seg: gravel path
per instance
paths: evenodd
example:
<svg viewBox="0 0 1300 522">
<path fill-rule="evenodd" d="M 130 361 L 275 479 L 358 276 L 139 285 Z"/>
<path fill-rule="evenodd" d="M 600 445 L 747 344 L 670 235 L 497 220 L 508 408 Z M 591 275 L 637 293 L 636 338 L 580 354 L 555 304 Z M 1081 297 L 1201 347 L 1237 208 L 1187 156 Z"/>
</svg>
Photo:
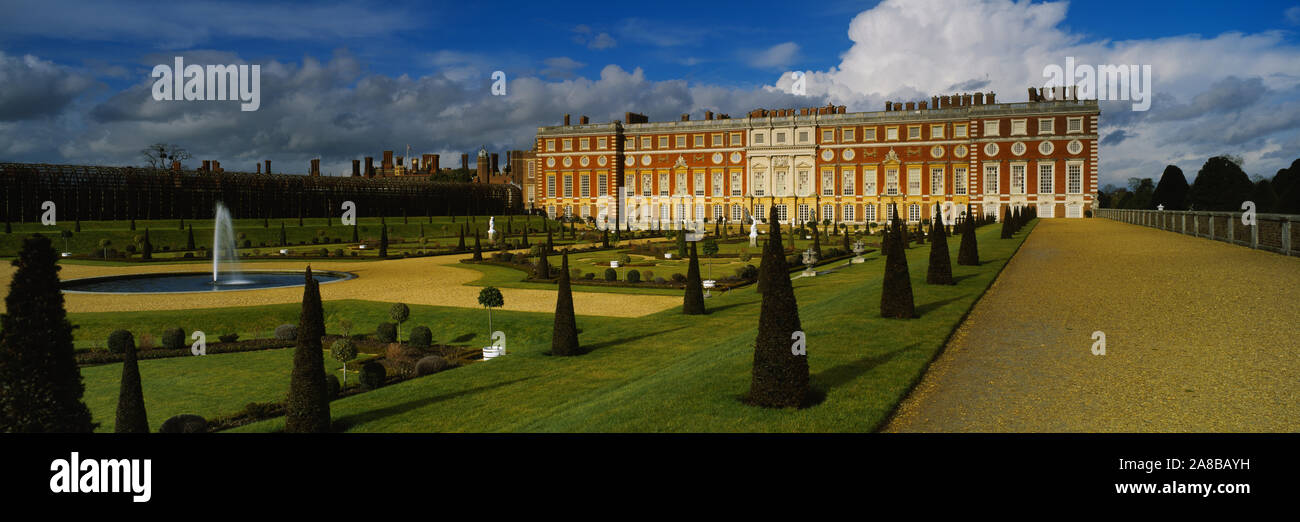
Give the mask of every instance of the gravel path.
<svg viewBox="0 0 1300 522">
<path fill-rule="evenodd" d="M 386 302 L 478 308 L 477 297 L 482 287 L 464 285 L 482 276 L 478 271 L 459 266 L 459 261 L 467 255 L 362 262 L 348 261 L 310 261 L 312 268 L 351 272 L 358 275 L 356 279 L 320 285 L 323 300 L 356 299 Z M 177 310 L 302 302 L 302 287 L 244 291 L 167 294 L 65 294 L 66 310 L 71 313 L 150 310 Z M 584 292 L 574 290 L 575 314 L 620 317 L 638 317 L 681 305 L 682 297 Z M 140 266 L 65 265 L 60 273 L 61 279 L 152 272 L 188 272 L 210 270 L 210 265 L 194 264 L 151 264 Z M 556 294 L 555 290 L 501 288 L 506 305 L 502 309 L 554 313 Z M 245 268 L 260 270 L 288 269 L 303 270 L 308 261 L 246 263 Z M 0 286 L 6 293 L 14 269 L 8 262 L 0 263 Z"/>
<path fill-rule="evenodd" d="M 1276 432 L 1300 429 L 1300 259 L 1103 219 L 1042 220 L 947 345 L 884 431 L 900 432 Z M 1106 355 L 1092 355 L 1093 331 L 1106 333 Z"/>
</svg>

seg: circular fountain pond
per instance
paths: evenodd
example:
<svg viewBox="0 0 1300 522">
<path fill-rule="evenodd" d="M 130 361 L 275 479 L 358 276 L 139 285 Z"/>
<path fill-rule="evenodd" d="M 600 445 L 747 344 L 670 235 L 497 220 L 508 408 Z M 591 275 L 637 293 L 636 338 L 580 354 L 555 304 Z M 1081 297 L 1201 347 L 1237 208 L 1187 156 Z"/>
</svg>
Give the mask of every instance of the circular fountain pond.
<svg viewBox="0 0 1300 522">
<path fill-rule="evenodd" d="M 303 271 L 245 271 L 235 274 L 223 275 L 214 283 L 213 272 L 188 272 L 137 274 L 76 279 L 63 282 L 60 287 L 66 292 L 77 293 L 159 293 L 220 292 L 303 286 L 305 281 Z M 352 279 L 356 275 L 344 272 L 313 270 L 313 279 L 322 284 Z"/>
</svg>

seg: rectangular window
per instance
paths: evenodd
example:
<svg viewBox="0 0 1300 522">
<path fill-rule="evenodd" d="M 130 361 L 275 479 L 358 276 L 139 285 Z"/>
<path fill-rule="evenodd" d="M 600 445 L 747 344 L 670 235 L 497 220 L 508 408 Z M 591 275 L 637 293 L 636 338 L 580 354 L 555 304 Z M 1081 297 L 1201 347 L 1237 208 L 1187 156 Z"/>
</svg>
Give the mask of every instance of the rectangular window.
<svg viewBox="0 0 1300 522">
<path fill-rule="evenodd" d="M 943 178 L 944 174 L 944 169 L 941 167 L 933 167 L 931 171 L 930 185 L 931 191 L 931 195 L 940 195 L 944 194 L 944 182 Z"/>
<path fill-rule="evenodd" d="M 962 195 L 966 194 L 966 188 L 969 181 L 967 178 L 967 167 L 954 167 L 954 194 L 958 195 Z"/>
<path fill-rule="evenodd" d="M 916 140 L 921 138 L 921 125 L 913 125 L 908 127 L 908 140 Z"/>
<path fill-rule="evenodd" d="M 827 204 L 823 205 L 822 212 L 822 221 L 834 221 L 834 205 Z"/>
<path fill-rule="evenodd" d="M 855 128 L 846 128 L 842 130 L 842 141 L 847 142 L 855 142 Z"/>
<path fill-rule="evenodd" d="M 704 135 L 694 135 L 694 147 L 704 147 L 705 142 L 704 141 Z"/>
<path fill-rule="evenodd" d="M 580 150 L 590 150 L 590 138 L 581 138 L 579 142 Z"/>
<path fill-rule="evenodd" d="M 1027 134 L 1027 121 L 1024 119 L 1015 119 L 1011 121 L 1011 135 L 1016 136 L 1022 136 Z"/>
<path fill-rule="evenodd" d="M 676 174 L 676 185 L 674 188 L 673 192 L 678 195 L 684 195 L 688 194 L 688 189 L 686 175 L 685 171 Z"/>
<path fill-rule="evenodd" d="M 716 171 L 712 173 L 712 187 L 711 194 L 714 196 L 722 196 L 724 192 L 724 174 L 720 171 Z"/>
<path fill-rule="evenodd" d="M 930 139 L 944 139 L 944 124 L 935 124 L 930 126 Z"/>
<path fill-rule="evenodd" d="M 742 140 L 742 133 L 730 133 L 730 145 L 734 147 L 743 145 Z"/>
<path fill-rule="evenodd" d="M 556 180 L 555 175 L 548 175 L 546 183 L 547 185 L 546 191 L 548 197 L 552 198 L 556 197 Z"/>
<path fill-rule="evenodd" d="M 567 174 L 563 176 L 564 185 L 563 189 L 564 193 L 564 197 L 569 198 L 573 197 L 573 183 L 572 174 Z"/>
<path fill-rule="evenodd" d="M 876 141 L 876 127 L 868 127 L 864 128 L 863 139 L 865 141 Z"/>
<path fill-rule="evenodd" d="M 1038 193 L 1043 194 L 1050 194 L 1054 193 L 1054 165 L 1050 163 L 1038 163 L 1039 177 L 1039 182 Z"/>
<path fill-rule="evenodd" d="M 765 185 L 764 174 L 760 173 L 756 173 L 753 177 L 751 186 L 753 190 L 752 190 L 755 196 L 765 196 Z"/>
<path fill-rule="evenodd" d="M 660 136 L 658 140 L 658 149 L 667 149 L 669 145 L 669 138 L 666 136 Z"/>
<path fill-rule="evenodd" d="M 764 134 L 760 133 L 756 133 L 753 137 L 753 141 L 756 145 L 760 145 L 764 144 Z"/>
<path fill-rule="evenodd" d="M 651 196 L 653 193 L 653 179 L 651 174 L 642 174 L 642 190 L 641 195 L 646 196 Z"/>
<path fill-rule="evenodd" d="M 1067 120 L 1067 133 L 1082 133 L 1083 127 L 1083 117 L 1068 117 Z"/>
<path fill-rule="evenodd" d="M 953 138 L 967 138 L 967 124 L 961 123 L 963 124 L 954 124 L 954 129 Z"/>
<path fill-rule="evenodd" d="M 843 221 L 850 222 L 855 222 L 855 206 L 852 204 L 844 204 L 842 209 Z"/>
<path fill-rule="evenodd" d="M 686 137 L 681 135 L 677 135 L 675 140 L 676 148 L 681 149 L 686 147 Z"/>
<path fill-rule="evenodd" d="M 898 127 L 886 127 L 886 140 L 891 141 L 898 140 Z"/>
<path fill-rule="evenodd" d="M 768 221 L 769 217 L 763 204 L 755 204 L 753 212 L 753 219 L 761 223 Z"/>
<path fill-rule="evenodd" d="M 608 194 L 608 184 L 609 174 L 597 174 L 598 184 L 598 196 L 604 196 Z"/>
<path fill-rule="evenodd" d="M 579 179 L 579 197 L 589 197 L 591 193 L 590 192 L 590 174 L 586 173 L 582 173 L 578 175 Z"/>
<path fill-rule="evenodd" d="M 921 167 L 908 167 L 907 172 L 907 189 L 909 195 L 917 195 L 921 194 Z"/>
<path fill-rule="evenodd" d="M 984 167 L 985 194 L 994 195 L 998 194 L 998 186 L 999 166 L 996 164 L 989 164 Z"/>
<path fill-rule="evenodd" d="M 1076 162 L 1067 163 L 1067 193 L 1072 194 L 1078 194 L 1082 193 L 1082 163 Z"/>
<path fill-rule="evenodd" d="M 742 189 L 741 172 L 734 172 L 731 174 L 730 187 L 730 192 L 732 196 L 742 196 Z"/>
<path fill-rule="evenodd" d="M 743 212 L 743 208 L 738 204 L 733 204 L 731 207 L 730 221 L 737 222 L 741 222 L 744 217 Z"/>
<path fill-rule="evenodd" d="M 635 176 L 631 174 L 625 174 L 624 189 L 630 193 L 635 194 L 636 185 L 635 180 Z"/>
<path fill-rule="evenodd" d="M 563 150 L 565 151 L 569 151 L 573 150 L 573 140 L 571 139 L 564 139 L 563 142 Z"/>
<path fill-rule="evenodd" d="M 987 137 L 992 136 L 998 136 L 1000 133 L 1000 122 L 997 120 L 985 120 L 984 123 L 984 127 L 983 136 Z"/>
<path fill-rule="evenodd" d="M 635 146 L 636 140 L 633 138 L 625 138 L 625 150 L 635 150 Z"/>
<path fill-rule="evenodd" d="M 1026 165 L 1022 164 L 1012 164 L 1010 167 L 1010 188 L 1012 194 L 1025 194 L 1025 189 Z"/>
<path fill-rule="evenodd" d="M 775 206 L 778 221 L 788 221 L 789 218 L 787 205 L 783 204 Z"/>
<path fill-rule="evenodd" d="M 786 136 L 784 132 L 778 132 L 776 133 L 775 134 L 775 143 L 785 143 L 785 136 Z"/>
<path fill-rule="evenodd" d="M 822 131 L 822 143 L 834 143 L 834 131 L 828 129 Z"/>
<path fill-rule="evenodd" d="M 845 168 L 842 173 L 842 180 L 841 191 L 842 195 L 850 196 L 854 195 L 855 189 L 855 176 L 852 168 Z"/>
<path fill-rule="evenodd" d="M 873 196 L 877 195 L 877 171 L 875 167 L 864 167 L 863 182 L 864 187 L 863 194 L 869 196 Z"/>
<path fill-rule="evenodd" d="M 694 176 L 694 195 L 699 196 L 705 195 L 705 172 L 696 172 Z"/>
<path fill-rule="evenodd" d="M 1042 135 L 1047 134 L 1054 134 L 1054 118 L 1040 118 L 1038 121 L 1038 134 Z"/>
<path fill-rule="evenodd" d="M 834 184 L 835 178 L 833 169 L 823 169 L 822 174 L 822 187 L 821 193 L 825 196 L 834 196 Z"/>
<path fill-rule="evenodd" d="M 555 151 L 556 144 L 556 140 L 552 139 L 550 139 L 546 141 L 546 147 L 548 151 Z"/>
<path fill-rule="evenodd" d="M 660 196 L 669 196 L 669 175 L 666 173 L 661 173 L 659 176 L 659 190 L 658 192 Z"/>
<path fill-rule="evenodd" d="M 811 212 L 808 204 L 798 204 L 798 219 L 797 223 L 802 225 L 812 220 Z"/>
<path fill-rule="evenodd" d="M 887 167 L 885 176 L 886 180 L 886 194 L 891 196 L 899 194 L 898 169 L 895 167 Z"/>
<path fill-rule="evenodd" d="M 809 140 L 809 135 L 807 131 L 800 131 L 798 134 L 798 143 L 807 143 Z"/>
<path fill-rule="evenodd" d="M 863 206 L 864 213 L 863 214 L 863 221 L 870 222 L 876 221 L 876 208 L 875 204 L 868 203 Z"/>
<path fill-rule="evenodd" d="M 641 143 L 640 148 L 643 150 L 652 150 L 652 137 L 641 137 Z"/>
<path fill-rule="evenodd" d="M 723 137 L 722 133 L 712 134 L 712 146 L 719 147 L 723 146 Z"/>
</svg>

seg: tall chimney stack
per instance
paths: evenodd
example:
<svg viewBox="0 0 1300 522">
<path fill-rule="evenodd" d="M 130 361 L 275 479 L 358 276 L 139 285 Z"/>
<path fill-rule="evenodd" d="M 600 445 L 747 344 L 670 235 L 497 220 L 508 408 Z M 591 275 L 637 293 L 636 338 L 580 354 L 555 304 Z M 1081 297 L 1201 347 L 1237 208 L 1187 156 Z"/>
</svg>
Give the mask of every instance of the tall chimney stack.
<svg viewBox="0 0 1300 522">
<path fill-rule="evenodd" d="M 270 174 L 272 173 L 271 166 L 271 160 L 265 160 L 265 173 L 269 175 Z"/>
<path fill-rule="evenodd" d="M 360 160 L 354 159 L 352 161 L 352 170 L 351 177 L 360 177 Z"/>
<path fill-rule="evenodd" d="M 437 154 L 431 154 L 431 162 L 429 165 L 429 173 L 437 173 L 439 169 L 440 156 Z"/>
<path fill-rule="evenodd" d="M 582 115 L 579 119 L 579 123 L 582 125 L 586 125 L 589 123 L 589 119 L 586 115 Z"/>
<path fill-rule="evenodd" d="M 374 171 L 373 157 L 365 157 L 365 169 L 364 173 L 365 177 L 369 178 L 373 178 L 375 174 Z"/>
<path fill-rule="evenodd" d="M 499 167 L 499 153 L 491 153 L 491 172 L 494 173 L 500 172 Z"/>
<path fill-rule="evenodd" d="M 570 124 L 570 114 L 565 113 L 567 114 L 564 115 L 563 124 L 565 126 L 569 126 Z"/>
<path fill-rule="evenodd" d="M 320 177 L 320 158 L 310 160 L 310 176 Z"/>
<path fill-rule="evenodd" d="M 469 154 L 461 154 L 461 169 L 468 169 L 468 160 Z M 566 117 L 566 126 L 567 124 L 567 114 Z"/>
</svg>

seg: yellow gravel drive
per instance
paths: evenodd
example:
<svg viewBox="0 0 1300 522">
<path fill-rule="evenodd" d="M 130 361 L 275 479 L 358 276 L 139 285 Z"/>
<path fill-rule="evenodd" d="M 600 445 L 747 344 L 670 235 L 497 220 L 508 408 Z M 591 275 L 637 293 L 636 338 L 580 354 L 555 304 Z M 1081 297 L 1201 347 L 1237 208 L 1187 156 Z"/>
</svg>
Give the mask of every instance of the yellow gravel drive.
<svg viewBox="0 0 1300 522">
<path fill-rule="evenodd" d="M 961 432 L 1274 432 L 1300 429 L 1300 259 L 1103 219 L 1042 220 L 962 325 L 884 431 Z M 1093 332 L 1105 332 L 1106 355 L 1092 355 Z"/>
</svg>

